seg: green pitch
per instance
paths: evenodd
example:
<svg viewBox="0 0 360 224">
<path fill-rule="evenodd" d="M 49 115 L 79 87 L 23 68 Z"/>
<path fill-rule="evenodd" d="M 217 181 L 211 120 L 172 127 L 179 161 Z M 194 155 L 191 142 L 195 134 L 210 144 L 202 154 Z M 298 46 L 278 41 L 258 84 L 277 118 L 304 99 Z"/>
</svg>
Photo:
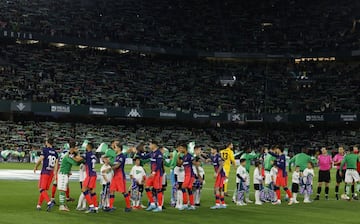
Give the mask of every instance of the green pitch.
<svg viewBox="0 0 360 224">
<path fill-rule="evenodd" d="M 67 213 L 58 211 L 58 207 L 56 205 L 51 212 L 46 212 L 45 204 L 43 204 L 43 211 L 35 211 L 38 196 L 37 181 L 14 181 L 0 180 L 0 223 L 5 224 L 16 224 L 20 223 L 33 224 L 49 223 L 54 224 L 65 224 L 116 223 L 154 223 L 158 224 L 167 223 L 199 223 L 203 224 L 250 223 L 314 223 L 318 224 L 341 223 L 360 223 L 360 202 L 356 201 L 336 201 L 334 198 L 334 183 L 331 184 L 331 200 L 325 202 L 323 194 L 320 201 L 313 202 L 312 204 L 300 204 L 289 206 L 285 203 L 281 205 L 277 206 L 266 204 L 262 206 L 256 206 L 252 204 L 243 207 L 239 207 L 233 204 L 230 197 L 225 198 L 229 208 L 218 210 L 209 210 L 210 206 L 214 205 L 214 200 L 212 188 L 213 184 L 212 174 L 213 170 L 211 166 L 205 166 L 206 176 L 206 183 L 203 190 L 201 200 L 201 207 L 194 211 L 181 211 L 168 207 L 171 188 L 165 192 L 166 208 L 163 212 L 159 214 L 143 211 L 134 211 L 126 214 L 123 210 L 125 204 L 122 195 L 116 193 L 115 205 L 118 209 L 112 213 L 99 212 L 98 214 L 86 214 L 75 210 L 77 202 L 68 203 L 71 211 Z M 33 169 L 33 164 L 0 163 L 0 169 Z M 77 199 L 80 193 L 79 184 L 76 182 L 70 182 L 71 197 Z M 235 175 L 235 171 L 231 170 L 230 189 L 234 189 Z M 332 179 L 335 180 L 335 172 L 332 172 Z M 340 188 L 342 193 L 344 188 L 343 183 Z M 253 200 L 253 188 L 250 195 Z M 302 202 L 302 195 L 297 199 Z M 129 165 L 126 169 L 130 169 Z"/>
</svg>

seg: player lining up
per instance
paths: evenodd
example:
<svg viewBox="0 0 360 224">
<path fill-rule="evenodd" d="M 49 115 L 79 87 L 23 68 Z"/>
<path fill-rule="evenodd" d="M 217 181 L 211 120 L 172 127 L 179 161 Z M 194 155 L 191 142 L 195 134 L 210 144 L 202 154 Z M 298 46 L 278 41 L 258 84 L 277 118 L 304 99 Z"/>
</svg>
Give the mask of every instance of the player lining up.
<svg viewBox="0 0 360 224">
<path fill-rule="evenodd" d="M 88 143 L 86 147 L 86 152 L 84 160 L 85 162 L 86 173 L 86 177 L 83 183 L 82 191 L 87 202 L 89 206 L 89 210 L 86 211 L 86 213 L 97 213 L 98 211 L 98 204 L 96 192 L 96 185 L 97 175 L 96 171 L 95 166 L 97 159 L 95 155 L 92 151 L 94 147 L 92 143 Z"/>
<path fill-rule="evenodd" d="M 214 175 L 215 181 L 214 185 L 215 197 L 215 206 L 212 206 L 211 209 L 217 209 L 226 208 L 226 206 L 224 198 L 224 184 L 227 177 L 223 167 L 224 162 L 222 158 L 218 152 L 216 148 L 211 148 L 211 155 L 210 159 L 214 167 Z"/>
<path fill-rule="evenodd" d="M 47 192 L 54 176 L 54 172 L 57 173 L 58 159 L 58 155 L 53 147 L 54 142 L 52 138 L 48 138 L 45 143 L 45 147 L 43 148 L 39 159 L 35 165 L 34 169 L 34 173 L 36 173 L 37 168 L 39 167 L 40 163 L 43 163 L 41 171 L 39 183 L 40 195 L 38 200 L 37 209 L 41 211 L 41 206 L 44 200 L 47 202 L 47 211 L 50 211 L 51 209 L 55 204 L 53 201 L 51 201 Z"/>
<path fill-rule="evenodd" d="M 126 158 L 124 154 L 122 152 L 122 147 L 119 141 L 115 141 L 113 146 L 115 150 L 116 156 L 112 168 L 114 172 L 114 176 L 112 180 L 110 185 L 109 208 L 103 211 L 111 212 L 115 210 L 113 206 L 115 199 L 115 192 L 119 192 L 122 193 L 126 203 L 126 207 L 124 210 L 125 212 L 129 212 L 131 211 L 130 200 L 130 196 L 127 191 L 126 184 L 126 177 L 124 169 Z"/>
<path fill-rule="evenodd" d="M 157 141 L 152 140 L 149 145 L 151 152 L 140 156 L 142 160 L 150 159 L 151 173 L 149 177 L 147 178 L 146 182 L 146 186 L 145 190 L 150 204 L 146 210 L 149 211 L 157 212 L 161 212 L 162 210 L 163 193 L 162 190 L 162 179 L 164 171 L 163 168 L 163 156 L 158 146 L 158 145 Z M 155 202 L 151 188 L 152 188 L 156 191 L 157 201 L 158 202 L 157 207 L 155 203 Z"/>
</svg>

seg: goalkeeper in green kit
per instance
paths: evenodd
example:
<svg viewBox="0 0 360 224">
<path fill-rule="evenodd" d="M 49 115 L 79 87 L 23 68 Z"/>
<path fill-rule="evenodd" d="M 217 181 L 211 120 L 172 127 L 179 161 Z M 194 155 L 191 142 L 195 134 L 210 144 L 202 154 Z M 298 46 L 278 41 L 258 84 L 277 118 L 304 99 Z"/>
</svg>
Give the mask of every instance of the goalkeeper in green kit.
<svg viewBox="0 0 360 224">
<path fill-rule="evenodd" d="M 289 162 L 289 172 L 291 172 L 291 168 L 292 164 L 295 164 L 295 166 L 299 166 L 300 168 L 300 172 L 302 173 L 307 167 L 308 163 L 311 162 L 314 164 L 316 164 L 316 160 L 311 158 L 312 157 L 305 153 L 308 151 L 304 148 L 303 148 L 301 153 L 299 153 L 292 157 Z"/>
</svg>

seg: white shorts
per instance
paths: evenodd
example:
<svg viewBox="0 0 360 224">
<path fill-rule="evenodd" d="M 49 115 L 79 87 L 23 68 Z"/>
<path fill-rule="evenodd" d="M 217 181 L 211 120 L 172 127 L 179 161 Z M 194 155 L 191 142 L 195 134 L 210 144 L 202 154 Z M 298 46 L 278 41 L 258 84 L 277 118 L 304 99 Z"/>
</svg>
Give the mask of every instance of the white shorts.
<svg viewBox="0 0 360 224">
<path fill-rule="evenodd" d="M 272 181 L 270 171 L 265 171 L 265 185 L 269 185 Z"/>
<path fill-rule="evenodd" d="M 70 177 L 66 174 L 60 174 L 59 172 L 58 177 L 58 181 L 57 186 L 58 190 L 62 191 L 66 191 L 68 186 L 69 178 Z"/>
<path fill-rule="evenodd" d="M 352 183 L 353 181 L 355 182 L 359 182 L 360 179 L 359 174 L 357 171 L 358 170 L 352 169 L 347 169 L 345 173 L 345 183 Z"/>
</svg>

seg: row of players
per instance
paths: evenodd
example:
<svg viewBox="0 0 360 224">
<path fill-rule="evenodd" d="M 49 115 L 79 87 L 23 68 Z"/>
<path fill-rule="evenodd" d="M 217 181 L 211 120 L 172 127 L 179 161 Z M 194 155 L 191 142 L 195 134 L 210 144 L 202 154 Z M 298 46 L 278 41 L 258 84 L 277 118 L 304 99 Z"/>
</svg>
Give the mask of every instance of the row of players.
<svg viewBox="0 0 360 224">
<path fill-rule="evenodd" d="M 126 177 L 124 169 L 126 157 L 123 152 L 119 141 L 113 141 L 110 148 L 102 159 L 105 163 L 101 170 L 103 179 L 102 204 L 105 211 L 114 211 L 115 191 L 123 193 L 126 203 L 125 212 L 131 211 L 131 208 L 139 208 L 144 184 L 149 203 L 147 210 L 157 212 L 162 211 L 165 174 L 164 164 L 171 167 L 171 174 L 173 187 L 171 203 L 181 210 L 187 209 L 194 210 L 196 204 L 200 204 L 201 187 L 204 180 L 204 172 L 200 165 L 199 159 L 188 153 L 186 144 L 179 144 L 170 157 L 170 162 L 166 162 L 163 157 L 163 153 L 159 148 L 157 142 L 153 141 L 148 144 L 152 152 L 146 153 L 133 148 L 129 149 L 129 153 L 136 153 L 135 165 L 130 173 L 133 183 L 131 188 L 133 203 L 131 207 L 130 193 L 126 187 Z M 293 174 L 292 193 L 287 187 L 286 159 L 280 147 L 274 147 L 273 149 L 264 153 L 263 162 L 256 162 L 256 167 L 254 173 L 255 203 L 259 205 L 264 201 L 271 201 L 275 204 L 281 204 L 280 186 L 284 189 L 290 199 L 289 204 L 297 203 L 296 196 L 299 191 L 305 195 L 305 203 L 311 202 L 309 197 L 312 192 L 312 180 L 314 175 L 313 164 L 310 157 L 303 152 L 293 157 L 289 164 L 295 163 L 297 168 Z M 82 157 L 77 154 L 77 148 L 74 141 L 70 142 L 70 151 L 63 156 L 59 167 L 57 153 L 52 149 L 53 139 L 48 139 L 42 154 L 34 170 L 43 162 L 43 166 L 39 183 L 40 193 L 38 205 L 39 210 L 44 199 L 48 202 L 48 211 L 54 206 L 54 202 L 50 200 L 47 194 L 54 172 L 57 173 L 57 167 L 61 168 L 56 178 L 58 185 L 60 205 L 59 209 L 63 211 L 70 211 L 65 204 L 65 193 L 68 188 L 68 180 L 71 170 L 71 166 L 85 163 L 86 171 L 86 176 L 82 186 L 82 192 L 79 201 L 85 198 L 89 206 L 88 212 L 97 212 L 98 203 L 95 189 L 97 175 L 95 169 L 96 157 L 92 151 L 93 147 L 90 142 L 86 147 L 86 154 Z M 216 149 L 212 149 L 210 160 L 214 166 L 215 172 L 214 176 L 216 180 L 214 188 L 216 204 L 211 209 L 226 208 L 224 197 L 226 192 L 224 192 L 231 163 L 235 166 L 231 143 L 227 148 L 218 153 Z M 237 169 L 236 180 L 237 186 L 232 200 L 239 205 L 244 205 L 249 202 L 248 193 L 250 183 L 249 172 L 250 164 L 249 157 L 240 158 L 240 165 Z M 354 151 L 339 161 L 334 159 L 335 163 L 338 167 L 337 182 L 345 176 L 345 182 L 347 183 L 346 192 L 348 196 L 350 187 L 359 182 L 359 176 L 356 170 L 356 164 L 359 160 L 355 146 Z M 327 155 L 326 149 L 322 149 L 322 154 L 317 158 L 320 167 L 319 176 L 319 183 L 330 183 L 330 173 L 324 172 L 323 164 Z M 150 160 L 151 168 L 151 174 L 146 178 L 145 172 L 141 165 L 145 160 Z M 345 164 L 347 167 L 345 172 L 341 169 Z M 83 203 L 79 203 L 79 209 L 81 209 Z M 339 155 L 343 154 L 339 148 Z M 318 197 L 321 184 L 318 188 Z M 325 190 L 328 195 L 328 186 Z M 354 187 L 352 189 L 354 197 Z"/>
</svg>

